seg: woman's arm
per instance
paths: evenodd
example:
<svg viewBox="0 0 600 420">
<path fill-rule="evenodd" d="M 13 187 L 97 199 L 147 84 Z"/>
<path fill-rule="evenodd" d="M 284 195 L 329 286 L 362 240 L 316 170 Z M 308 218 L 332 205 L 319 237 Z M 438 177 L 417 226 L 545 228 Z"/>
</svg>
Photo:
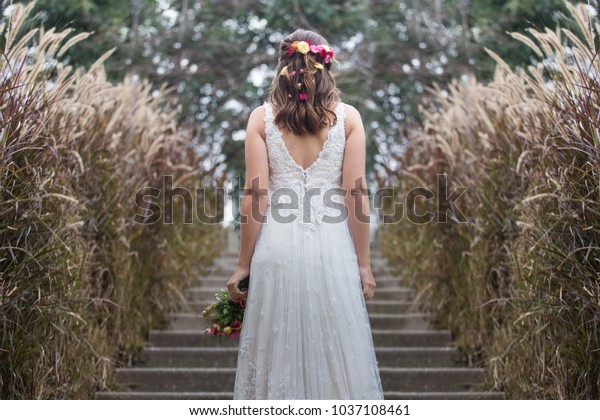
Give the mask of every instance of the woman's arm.
<svg viewBox="0 0 600 420">
<path fill-rule="evenodd" d="M 262 226 L 263 218 L 268 202 L 268 162 L 266 144 L 264 138 L 264 106 L 255 109 L 250 115 L 246 132 L 245 151 L 246 177 L 240 211 L 241 215 L 240 226 L 240 250 L 237 268 L 227 283 L 229 299 L 235 301 L 246 297 L 247 292 L 240 291 L 238 287 L 239 282 L 250 274 L 250 266 L 256 242 Z"/>
<path fill-rule="evenodd" d="M 376 285 L 372 273 L 370 259 L 370 217 L 369 200 L 366 179 L 366 145 L 365 134 L 361 116 L 354 107 L 346 105 L 346 142 L 342 172 L 342 187 L 346 191 L 345 202 L 348 212 L 348 224 L 351 232 L 358 261 L 359 270 L 365 301 L 373 298 Z"/>
</svg>

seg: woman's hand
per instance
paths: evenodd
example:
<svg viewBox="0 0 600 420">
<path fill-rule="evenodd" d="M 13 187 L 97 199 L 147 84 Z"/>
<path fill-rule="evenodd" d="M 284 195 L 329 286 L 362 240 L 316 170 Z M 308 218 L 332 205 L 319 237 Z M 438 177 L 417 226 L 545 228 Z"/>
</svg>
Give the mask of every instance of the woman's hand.
<svg viewBox="0 0 600 420">
<path fill-rule="evenodd" d="M 376 285 L 370 266 L 368 267 L 359 267 L 359 271 L 361 280 L 362 288 L 365 301 L 371 300 L 374 296 Z"/>
<path fill-rule="evenodd" d="M 242 299 L 245 299 L 247 296 L 247 290 L 242 292 L 239 288 L 239 282 L 248 276 L 250 272 L 249 269 L 241 267 L 237 267 L 235 271 L 228 281 L 227 283 L 228 295 L 229 299 L 234 302 L 238 302 Z"/>
</svg>

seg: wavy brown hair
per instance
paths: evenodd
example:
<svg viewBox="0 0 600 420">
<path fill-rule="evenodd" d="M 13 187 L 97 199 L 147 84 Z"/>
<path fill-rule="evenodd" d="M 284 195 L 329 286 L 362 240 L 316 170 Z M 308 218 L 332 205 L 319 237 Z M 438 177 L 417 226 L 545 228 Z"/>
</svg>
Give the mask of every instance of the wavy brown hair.
<svg viewBox="0 0 600 420">
<path fill-rule="evenodd" d="M 277 70 L 269 91 L 269 102 L 274 106 L 274 121 L 277 126 L 286 128 L 299 136 L 307 133 L 316 134 L 325 126 L 334 125 L 337 121 L 335 109 L 340 100 L 340 92 L 336 85 L 335 79 L 331 72 L 332 60 L 327 63 L 317 61 L 316 54 L 309 52 L 305 54 L 295 52 L 288 57 L 288 50 L 295 41 L 308 41 L 311 45 L 328 44 L 322 36 L 312 31 L 302 29 L 298 29 L 283 39 L 280 44 Z M 300 99 L 300 93 L 306 94 L 306 100 Z M 317 68 L 316 63 L 322 64 L 322 69 Z"/>
</svg>

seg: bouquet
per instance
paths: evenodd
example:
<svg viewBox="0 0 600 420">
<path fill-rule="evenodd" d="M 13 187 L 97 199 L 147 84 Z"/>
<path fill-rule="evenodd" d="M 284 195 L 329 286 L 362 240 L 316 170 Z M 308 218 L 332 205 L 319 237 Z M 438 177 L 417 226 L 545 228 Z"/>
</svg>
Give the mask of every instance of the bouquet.
<svg viewBox="0 0 600 420">
<path fill-rule="evenodd" d="M 245 307 L 245 299 L 238 302 L 229 301 L 227 290 L 222 289 L 215 294 L 217 300 L 203 310 L 202 316 L 208 320 L 211 326 L 205 329 L 205 332 L 217 336 L 227 336 L 231 339 L 237 338 L 241 333 Z M 240 281 L 238 288 L 243 291 L 248 289 L 249 281 L 249 276 Z"/>
</svg>

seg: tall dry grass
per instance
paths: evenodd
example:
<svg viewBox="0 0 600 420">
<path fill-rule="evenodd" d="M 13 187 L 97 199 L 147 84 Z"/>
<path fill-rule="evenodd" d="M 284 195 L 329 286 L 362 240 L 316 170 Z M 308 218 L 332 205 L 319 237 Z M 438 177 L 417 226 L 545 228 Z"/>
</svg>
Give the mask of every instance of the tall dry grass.
<svg viewBox="0 0 600 420">
<path fill-rule="evenodd" d="M 217 186 L 220 182 L 209 170 L 202 170 L 206 156 L 200 156 L 189 147 L 189 139 L 199 134 L 176 124 L 176 109 L 164 88 L 155 93 L 149 84 L 128 78 L 117 85 L 107 81 L 102 65 L 110 51 L 86 71 L 76 71 L 59 63 L 64 53 L 87 35 L 41 29 L 27 32 L 23 28 L 33 5 L 17 7 L 0 31 L 4 41 L 0 66 L 0 398 L 90 398 L 94 391 L 111 385 L 111 369 L 134 358 L 149 328 L 162 326 L 180 301 L 180 292 L 220 250 L 222 234 L 218 225 L 197 223 L 185 225 L 176 217 L 175 223 L 134 224 L 134 216 L 142 212 L 135 202 L 135 192 L 144 187 L 163 188 L 163 176 L 172 174 L 175 186 L 189 189 Z M 175 199 L 175 215 L 181 213 L 183 204 Z"/>
<path fill-rule="evenodd" d="M 433 90 L 434 99 L 424 107 L 425 122 L 408 134 L 412 142 L 406 153 L 395 157 L 387 172 L 391 176 L 379 179 L 382 186 L 394 186 L 405 192 L 417 186 L 439 191 L 437 174 L 447 174 L 449 192 L 460 186 L 468 189 L 451 204 L 463 214 L 468 222 L 413 224 L 405 218 L 400 223 L 385 225 L 381 236 L 386 255 L 394 261 L 420 293 L 422 307 L 432 312 L 437 326 L 450 328 L 468 363 L 485 366 L 490 376 L 485 387 L 503 390 L 512 398 L 600 399 L 600 116 L 600 65 L 598 54 L 600 27 L 596 18 L 588 14 L 586 6 L 566 3 L 575 27 L 513 35 L 534 52 L 540 64 L 523 71 L 513 71 L 491 51 L 498 64 L 493 81 L 484 85 L 471 78 L 464 82 L 455 82 L 444 92 L 439 87 Z M 439 216 L 449 205 L 438 200 L 416 201 L 417 214 L 429 211 Z"/>
</svg>

